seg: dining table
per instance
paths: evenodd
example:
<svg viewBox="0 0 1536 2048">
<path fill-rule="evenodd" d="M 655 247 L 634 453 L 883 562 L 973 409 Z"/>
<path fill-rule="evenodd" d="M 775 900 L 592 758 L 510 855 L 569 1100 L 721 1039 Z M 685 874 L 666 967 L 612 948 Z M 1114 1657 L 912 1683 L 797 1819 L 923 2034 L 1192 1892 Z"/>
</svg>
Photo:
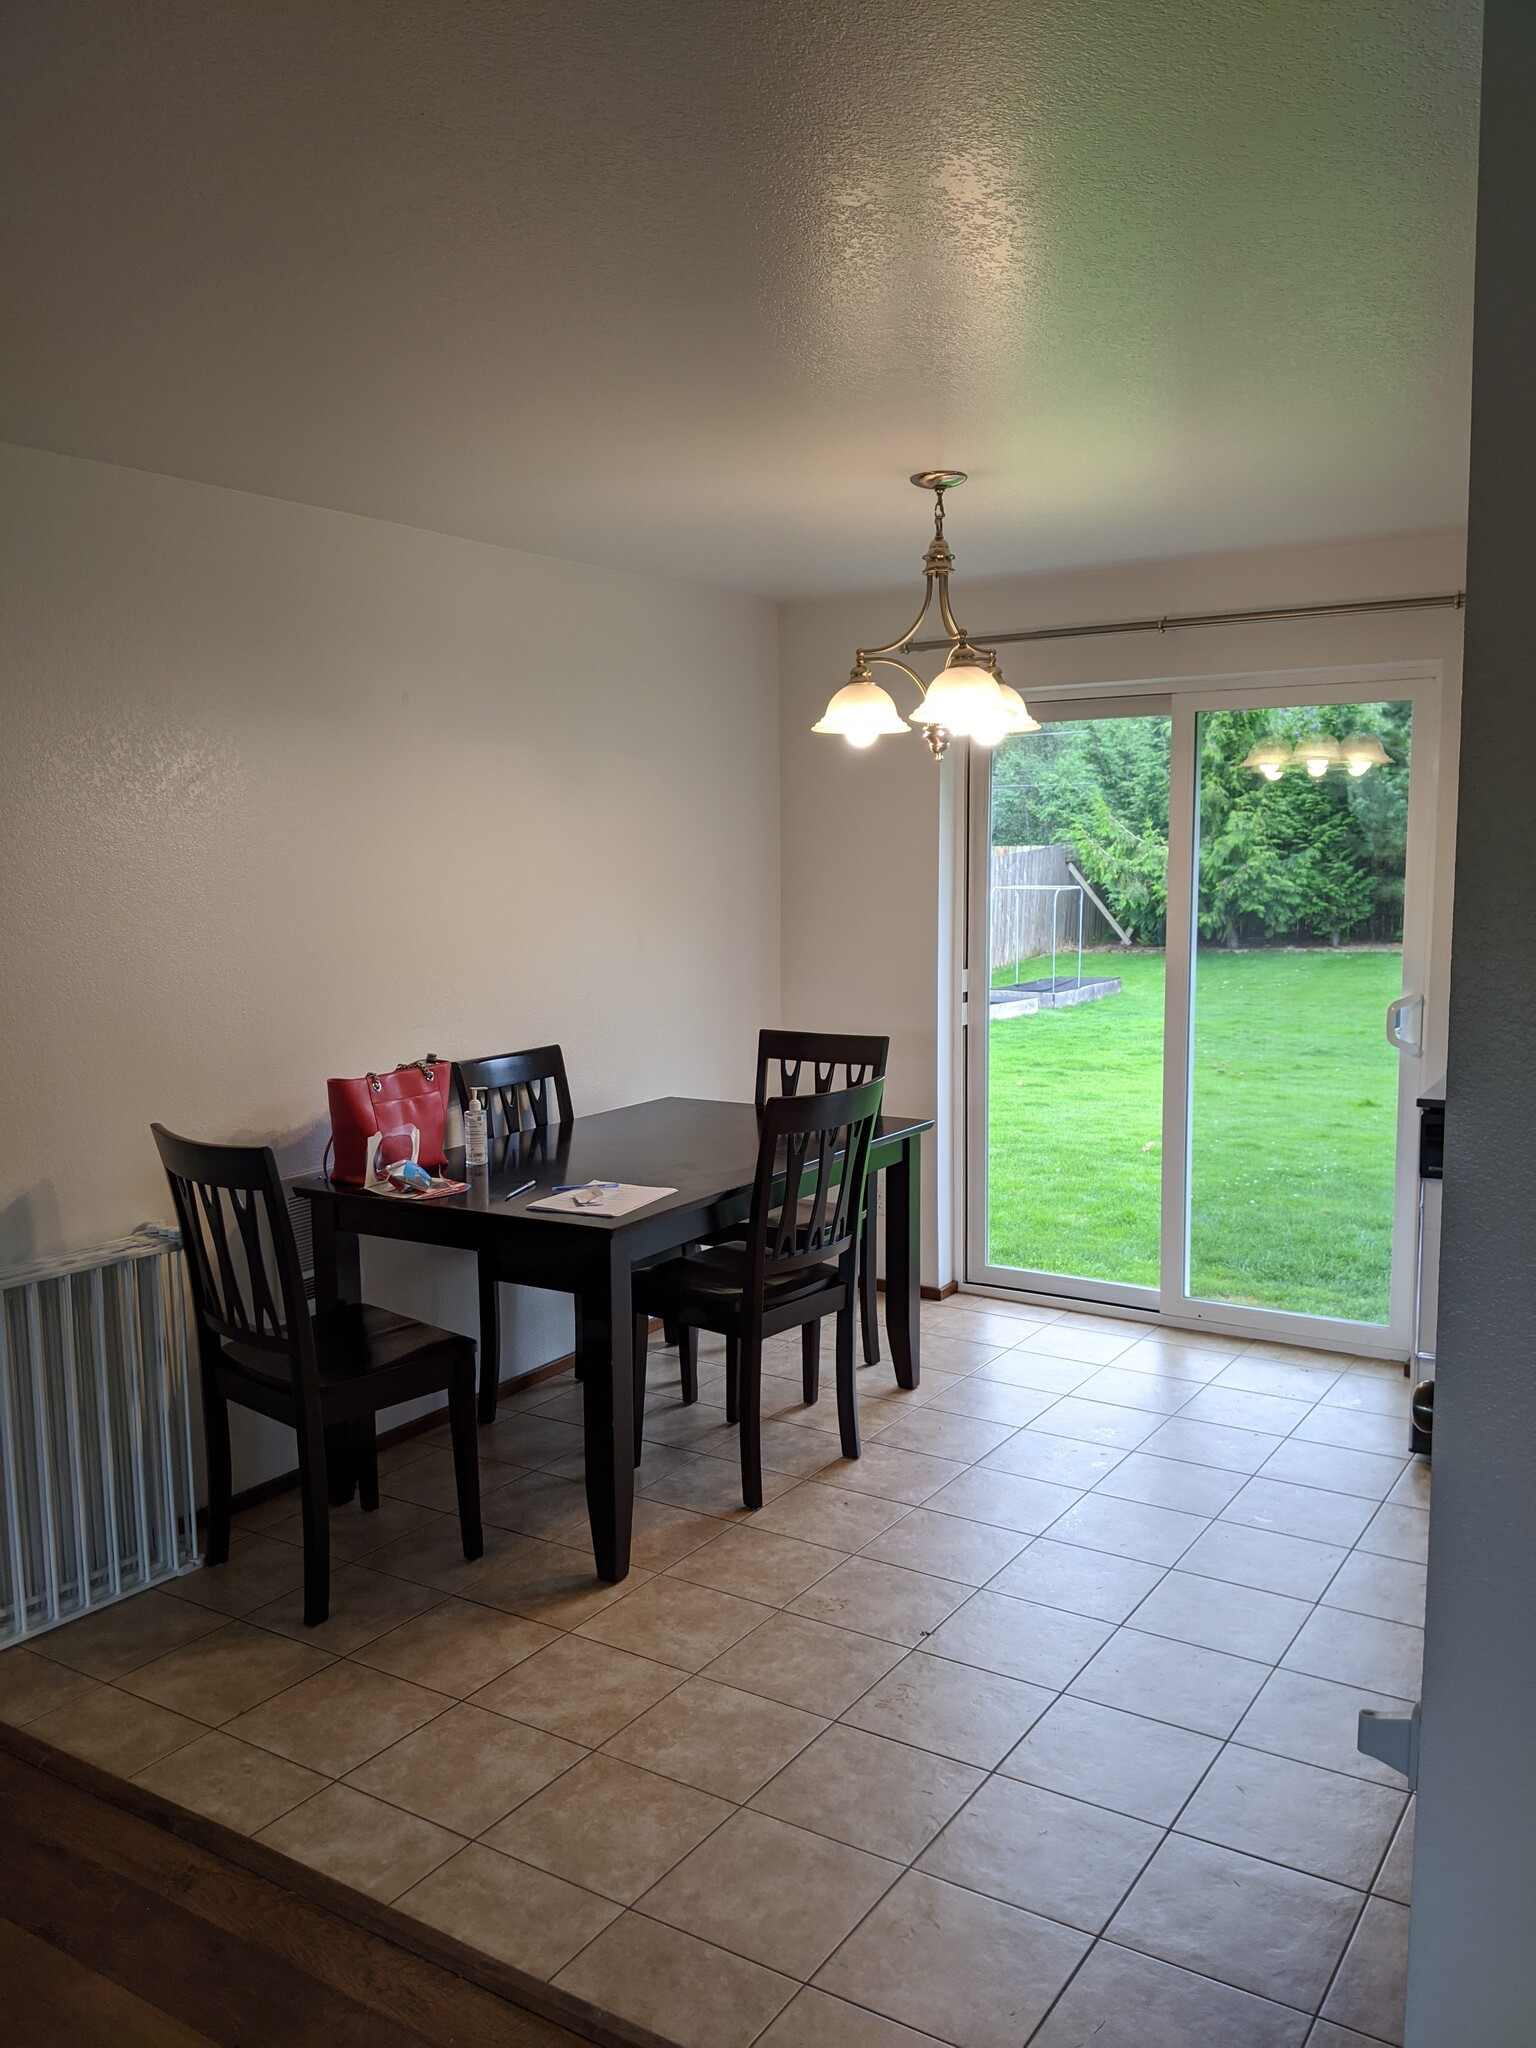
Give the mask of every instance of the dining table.
<svg viewBox="0 0 1536 2048">
<path fill-rule="evenodd" d="M 310 1205 L 316 1311 L 361 1299 L 361 1239 L 366 1236 L 474 1251 L 497 1281 L 569 1294 L 575 1301 L 575 1360 L 583 1391 L 585 1488 L 597 1575 L 618 1582 L 629 1572 L 635 1479 L 631 1276 L 637 1267 L 738 1230 L 749 1214 L 758 1155 L 758 1117 L 752 1103 L 668 1096 L 493 1138 L 486 1167 L 465 1167 L 462 1151 L 449 1153 L 447 1173 L 468 1184 L 462 1194 L 401 1200 L 315 1175 L 291 1181 L 290 1192 Z M 920 1146 L 933 1118 L 884 1114 L 875 1127 L 869 1173 L 884 1175 L 885 1321 L 895 1379 L 903 1388 L 916 1388 L 920 1375 L 919 1260 Z M 556 1187 L 592 1181 L 672 1190 L 619 1217 L 537 1209 Z M 350 1499 L 356 1481 L 344 1462 L 332 1471 L 332 1501 Z"/>
</svg>

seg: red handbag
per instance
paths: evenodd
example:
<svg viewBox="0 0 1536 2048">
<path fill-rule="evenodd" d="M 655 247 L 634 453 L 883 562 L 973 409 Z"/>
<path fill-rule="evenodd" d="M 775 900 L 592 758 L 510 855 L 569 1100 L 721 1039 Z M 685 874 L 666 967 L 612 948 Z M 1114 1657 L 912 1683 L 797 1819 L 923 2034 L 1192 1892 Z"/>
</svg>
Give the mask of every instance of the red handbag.
<svg viewBox="0 0 1536 2048">
<path fill-rule="evenodd" d="M 335 1182 L 364 1183 L 373 1139 L 377 1138 L 377 1166 L 415 1157 L 426 1170 L 440 1170 L 445 1162 L 444 1138 L 452 1064 L 430 1055 L 382 1074 L 371 1072 L 358 1079 L 331 1079 L 327 1082 L 334 1157 L 328 1172 Z"/>
</svg>

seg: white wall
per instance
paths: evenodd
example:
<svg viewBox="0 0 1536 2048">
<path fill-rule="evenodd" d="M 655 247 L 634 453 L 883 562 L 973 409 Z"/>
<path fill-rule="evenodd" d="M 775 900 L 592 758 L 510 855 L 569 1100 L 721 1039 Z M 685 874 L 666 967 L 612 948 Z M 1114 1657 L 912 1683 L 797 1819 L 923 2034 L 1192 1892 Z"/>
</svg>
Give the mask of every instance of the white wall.
<svg viewBox="0 0 1536 2048">
<path fill-rule="evenodd" d="M 152 1118 L 199 1137 L 272 1142 L 291 1172 L 318 1163 L 326 1134 L 324 1081 L 432 1050 L 450 1056 L 562 1041 L 579 1112 L 672 1092 L 748 1097 L 757 1028 L 779 1015 L 776 617 L 770 604 L 30 450 L 0 449 L 0 607 L 6 620 L 0 684 L 0 1044 L 5 1047 L 0 1266 L 108 1239 L 170 1207 L 147 1127 Z M 364 1270 L 370 1293 L 471 1332 L 476 1322 L 465 1260 L 421 1252 L 414 1272 L 394 1252 Z M 556 1296 L 523 1296 L 508 1319 L 507 1369 L 567 1350 L 570 1320 Z M 249 1439 L 237 1484 L 271 1462 Z"/>
<path fill-rule="evenodd" d="M 893 1043 L 887 1097 L 895 1109 L 936 1113 L 941 1127 L 925 1161 L 923 1280 L 942 1285 L 957 1272 L 962 1199 L 947 1041 L 949 1005 L 939 966 L 949 962 L 957 883 L 964 873 L 954 845 L 965 758 L 957 747 L 937 770 L 918 736 L 883 739 L 865 753 L 809 730 L 832 692 L 846 681 L 855 646 L 888 639 L 908 625 L 921 585 L 915 573 L 911 588 L 786 607 L 782 616 L 782 728 L 783 1014 L 787 1025 L 890 1031 Z M 974 583 L 964 577 L 964 492 L 950 506 L 949 536 L 961 560 L 953 592 L 959 618 L 974 633 L 1182 612 L 1241 609 L 1455 590 L 1463 581 L 1465 535 L 1442 532 L 1388 539 L 1146 562 L 1106 569 Z M 1441 762 L 1443 846 L 1453 831 L 1462 615 L 1440 611 L 1029 644 L 1000 650 L 1007 677 L 1023 689 L 1325 668 L 1395 661 L 1439 661 L 1446 679 L 1446 733 Z M 1425 1075 L 1434 1079 L 1442 1070 L 1449 935 L 1448 892 L 1441 891 Z M 910 683 L 880 671 L 904 715 L 916 699 Z M 914 502 L 914 563 L 924 538 Z"/>
</svg>

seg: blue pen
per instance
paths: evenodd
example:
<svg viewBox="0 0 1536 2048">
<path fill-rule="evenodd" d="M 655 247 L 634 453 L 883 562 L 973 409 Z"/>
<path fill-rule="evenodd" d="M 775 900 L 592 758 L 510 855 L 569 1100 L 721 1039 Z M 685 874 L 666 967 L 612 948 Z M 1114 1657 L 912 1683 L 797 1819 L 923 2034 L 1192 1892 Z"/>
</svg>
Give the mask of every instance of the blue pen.
<svg viewBox="0 0 1536 2048">
<path fill-rule="evenodd" d="M 555 1194 L 563 1192 L 581 1192 L 590 1187 L 606 1189 L 617 1189 L 621 1184 L 617 1182 L 607 1181 L 590 1181 L 586 1183 L 557 1185 L 550 1191 Z"/>
<path fill-rule="evenodd" d="M 531 1190 L 537 1185 L 536 1179 L 531 1179 L 504 1193 L 503 1200 L 510 1200 Z"/>
</svg>

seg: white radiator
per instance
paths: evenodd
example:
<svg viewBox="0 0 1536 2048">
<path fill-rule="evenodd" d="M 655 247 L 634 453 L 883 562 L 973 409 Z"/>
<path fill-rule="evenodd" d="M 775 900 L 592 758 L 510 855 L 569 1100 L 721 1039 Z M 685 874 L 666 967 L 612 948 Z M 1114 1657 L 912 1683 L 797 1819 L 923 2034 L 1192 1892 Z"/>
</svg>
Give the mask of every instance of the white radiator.
<svg viewBox="0 0 1536 2048">
<path fill-rule="evenodd" d="M 194 1567 L 197 1558 L 185 1288 L 178 1234 L 145 1225 L 130 1240 L 0 1275 L 0 1645 L 45 1630 Z"/>
</svg>

